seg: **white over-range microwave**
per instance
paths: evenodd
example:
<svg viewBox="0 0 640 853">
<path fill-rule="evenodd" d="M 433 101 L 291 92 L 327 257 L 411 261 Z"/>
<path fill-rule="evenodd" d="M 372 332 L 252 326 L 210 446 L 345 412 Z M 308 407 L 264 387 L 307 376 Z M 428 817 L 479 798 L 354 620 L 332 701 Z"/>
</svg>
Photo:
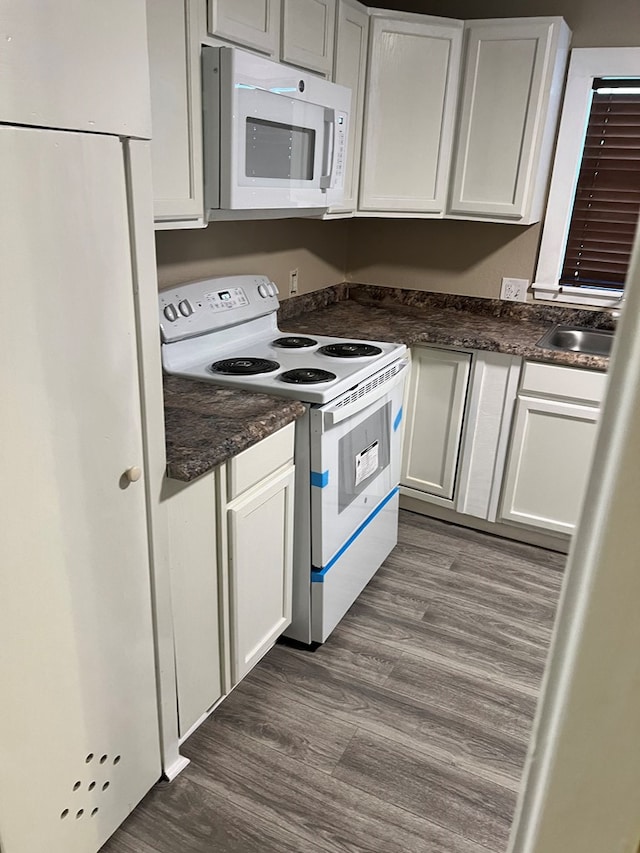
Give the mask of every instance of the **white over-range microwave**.
<svg viewBox="0 0 640 853">
<path fill-rule="evenodd" d="M 205 189 L 205 204 L 208 219 L 228 217 L 230 211 L 241 217 L 255 211 L 321 211 L 332 205 L 339 205 L 343 197 L 344 177 L 351 90 L 297 69 L 233 48 L 204 46 L 202 53 L 203 77 L 203 126 Z"/>
</svg>

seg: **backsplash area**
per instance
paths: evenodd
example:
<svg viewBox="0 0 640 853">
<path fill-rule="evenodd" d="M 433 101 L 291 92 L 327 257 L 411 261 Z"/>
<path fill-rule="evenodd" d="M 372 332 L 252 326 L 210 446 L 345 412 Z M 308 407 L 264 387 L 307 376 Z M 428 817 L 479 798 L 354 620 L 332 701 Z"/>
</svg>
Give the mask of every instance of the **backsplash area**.
<svg viewBox="0 0 640 853">
<path fill-rule="evenodd" d="M 162 231 L 156 232 L 156 245 L 159 289 L 163 289 L 181 283 L 221 275 L 244 274 L 265 274 L 277 284 L 282 298 L 289 296 L 289 275 L 292 270 L 298 269 L 298 293 L 307 293 L 345 281 L 346 271 L 348 222 L 294 219 L 233 222 L 213 222 L 205 229 Z"/>
</svg>

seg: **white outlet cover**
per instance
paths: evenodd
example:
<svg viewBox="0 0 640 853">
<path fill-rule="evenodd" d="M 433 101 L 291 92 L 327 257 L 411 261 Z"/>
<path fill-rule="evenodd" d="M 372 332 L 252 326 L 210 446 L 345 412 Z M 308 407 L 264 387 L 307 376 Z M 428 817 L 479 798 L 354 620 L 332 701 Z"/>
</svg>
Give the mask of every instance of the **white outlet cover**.
<svg viewBox="0 0 640 853">
<path fill-rule="evenodd" d="M 529 280 L 516 278 L 504 277 L 502 281 L 500 296 L 502 300 L 525 302 L 527 301 L 527 290 L 529 286 Z"/>
</svg>

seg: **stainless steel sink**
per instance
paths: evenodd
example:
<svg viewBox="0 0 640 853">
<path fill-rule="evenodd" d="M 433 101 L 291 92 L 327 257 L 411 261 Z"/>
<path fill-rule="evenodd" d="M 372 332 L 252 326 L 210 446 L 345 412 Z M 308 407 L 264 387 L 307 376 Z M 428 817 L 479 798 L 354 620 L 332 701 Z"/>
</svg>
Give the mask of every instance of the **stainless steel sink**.
<svg viewBox="0 0 640 853">
<path fill-rule="evenodd" d="M 609 356 L 611 351 L 615 332 L 606 330 L 575 326 L 557 325 L 549 330 L 535 345 L 541 348 L 559 351 L 571 351 L 601 356 Z"/>
</svg>

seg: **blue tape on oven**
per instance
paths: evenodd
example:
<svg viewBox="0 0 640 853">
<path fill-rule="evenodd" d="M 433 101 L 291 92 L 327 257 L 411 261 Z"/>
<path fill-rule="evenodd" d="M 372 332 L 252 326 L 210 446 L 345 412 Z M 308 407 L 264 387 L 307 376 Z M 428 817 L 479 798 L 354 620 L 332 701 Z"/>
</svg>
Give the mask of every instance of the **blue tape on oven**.
<svg viewBox="0 0 640 853">
<path fill-rule="evenodd" d="M 327 470 L 323 472 L 319 472 L 311 471 L 311 485 L 316 487 L 323 488 L 327 486 L 329 481 L 329 471 Z"/>
<path fill-rule="evenodd" d="M 399 491 L 399 487 L 395 487 L 375 508 L 344 544 L 329 562 L 321 569 L 315 569 L 311 571 L 311 581 L 314 583 L 323 583 L 325 575 L 334 565 L 386 505 Z"/>
<path fill-rule="evenodd" d="M 403 410 L 402 406 L 401 406 L 395 418 L 393 423 L 393 427 L 394 431 L 397 431 L 401 423 L 403 416 Z"/>
</svg>

